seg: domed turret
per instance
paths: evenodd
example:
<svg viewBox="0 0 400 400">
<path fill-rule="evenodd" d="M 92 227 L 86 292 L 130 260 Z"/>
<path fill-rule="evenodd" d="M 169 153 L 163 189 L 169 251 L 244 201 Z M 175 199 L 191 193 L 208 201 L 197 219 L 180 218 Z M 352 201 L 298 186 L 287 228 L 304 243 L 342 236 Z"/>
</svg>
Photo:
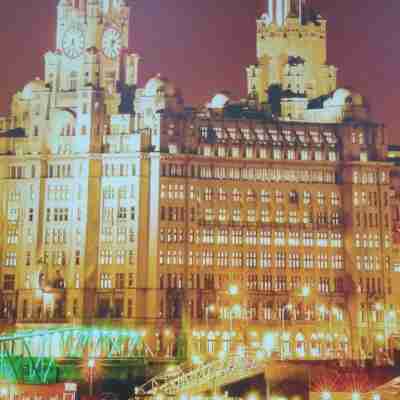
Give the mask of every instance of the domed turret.
<svg viewBox="0 0 400 400">
<path fill-rule="evenodd" d="M 208 105 L 208 108 L 213 109 L 222 109 L 230 102 L 230 98 L 225 94 L 223 93 L 220 93 L 216 94 Z"/>
<path fill-rule="evenodd" d="M 163 77 L 159 74 L 147 81 L 144 90 L 144 95 L 148 97 L 153 97 L 161 95 L 165 95 L 171 97 L 176 94 L 176 90 L 174 85 L 167 78 Z"/>
<path fill-rule="evenodd" d="M 361 95 L 357 93 L 353 93 L 349 90 L 345 88 L 339 88 L 334 92 L 332 97 L 328 99 L 324 102 L 324 107 L 337 107 L 349 105 L 362 106 L 365 104 Z"/>
<path fill-rule="evenodd" d="M 22 92 L 22 99 L 25 100 L 31 100 L 33 97 L 33 92 L 38 91 L 46 90 L 46 83 L 38 78 L 34 79 L 36 80 L 30 82 L 26 85 L 25 86 Z"/>
<path fill-rule="evenodd" d="M 73 0 L 60 0 L 58 6 L 58 7 L 62 8 L 63 7 L 71 7 L 73 6 L 72 1 Z"/>
</svg>

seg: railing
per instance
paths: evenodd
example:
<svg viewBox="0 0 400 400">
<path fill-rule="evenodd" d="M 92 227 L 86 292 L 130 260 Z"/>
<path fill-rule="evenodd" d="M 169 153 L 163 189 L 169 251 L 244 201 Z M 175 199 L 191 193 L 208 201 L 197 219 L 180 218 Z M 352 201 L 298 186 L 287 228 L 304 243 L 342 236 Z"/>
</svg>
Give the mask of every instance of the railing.
<svg viewBox="0 0 400 400">
<path fill-rule="evenodd" d="M 175 397 L 184 394 L 193 394 L 227 385 L 236 381 L 243 379 L 262 373 L 265 368 L 266 358 L 266 354 L 262 352 L 244 351 L 242 353 L 230 354 L 222 359 L 219 359 L 192 369 L 188 368 L 186 372 L 181 369 L 175 370 L 171 373 L 158 376 L 149 381 L 140 387 L 135 388 L 134 396 L 151 396 L 163 395 Z"/>
<path fill-rule="evenodd" d="M 85 359 L 90 358 L 102 360 L 142 360 L 147 357 L 154 358 L 153 354 L 144 341 L 143 334 L 137 331 L 122 329 L 71 327 L 64 328 L 23 331 L 0 337 L 0 379 L 16 382 L 23 382 L 48 383 L 56 378 L 57 360 L 62 359 Z"/>
</svg>

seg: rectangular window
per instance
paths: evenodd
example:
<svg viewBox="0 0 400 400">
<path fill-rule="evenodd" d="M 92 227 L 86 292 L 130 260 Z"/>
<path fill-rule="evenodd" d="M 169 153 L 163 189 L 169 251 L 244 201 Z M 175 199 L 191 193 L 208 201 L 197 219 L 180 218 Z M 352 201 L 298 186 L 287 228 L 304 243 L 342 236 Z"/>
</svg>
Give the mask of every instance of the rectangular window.
<svg viewBox="0 0 400 400">
<path fill-rule="evenodd" d="M 115 285 L 116 289 L 124 289 L 125 287 L 125 274 L 123 273 L 116 273 L 116 278 Z"/>
<path fill-rule="evenodd" d="M 108 273 L 101 273 L 100 276 L 100 288 L 103 289 L 110 289 L 112 288 L 112 284 L 111 275 Z"/>
<path fill-rule="evenodd" d="M 15 290 L 15 275 L 9 274 L 5 274 L 4 277 L 3 286 L 4 290 Z"/>
<path fill-rule="evenodd" d="M 16 252 L 7 252 L 6 254 L 5 265 L 9 267 L 15 267 L 17 264 L 17 257 Z"/>
</svg>

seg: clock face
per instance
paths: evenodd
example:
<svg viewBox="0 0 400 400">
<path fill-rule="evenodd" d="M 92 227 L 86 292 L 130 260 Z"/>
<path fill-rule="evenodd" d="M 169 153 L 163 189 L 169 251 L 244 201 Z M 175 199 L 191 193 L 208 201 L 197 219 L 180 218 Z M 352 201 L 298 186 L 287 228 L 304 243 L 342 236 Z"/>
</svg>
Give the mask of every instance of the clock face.
<svg viewBox="0 0 400 400">
<path fill-rule="evenodd" d="M 113 28 L 109 28 L 104 32 L 102 45 L 104 54 L 109 58 L 115 58 L 119 55 L 122 45 L 122 41 L 121 34 L 117 29 Z"/>
<path fill-rule="evenodd" d="M 84 33 L 80 29 L 76 28 L 72 28 L 67 30 L 64 35 L 62 41 L 62 47 L 66 56 L 72 59 L 78 58 L 82 54 L 84 50 L 85 42 Z"/>
</svg>

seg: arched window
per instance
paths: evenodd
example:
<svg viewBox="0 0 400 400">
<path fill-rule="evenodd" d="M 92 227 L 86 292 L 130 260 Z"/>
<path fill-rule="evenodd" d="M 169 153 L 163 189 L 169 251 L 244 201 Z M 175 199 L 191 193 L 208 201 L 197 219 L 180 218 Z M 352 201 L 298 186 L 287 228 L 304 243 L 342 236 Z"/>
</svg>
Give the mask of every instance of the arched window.
<svg viewBox="0 0 400 400">
<path fill-rule="evenodd" d="M 78 75 L 76 71 L 74 71 L 70 73 L 70 90 L 72 91 L 76 91 L 78 86 Z"/>
<path fill-rule="evenodd" d="M 312 333 L 310 347 L 311 345 L 310 352 L 312 357 L 319 358 L 321 354 L 320 342 L 317 334 L 313 334 Z"/>
<path fill-rule="evenodd" d="M 290 357 L 291 353 L 291 352 L 290 333 L 286 332 L 283 332 L 282 335 L 282 348 L 281 350 L 283 358 L 287 358 Z"/>
<path fill-rule="evenodd" d="M 334 343 L 332 335 L 328 334 L 327 333 L 325 340 L 326 338 L 326 357 L 332 359 L 330 358 L 335 358 Z"/>
<path fill-rule="evenodd" d="M 208 353 L 212 353 L 211 354 L 215 352 L 215 334 L 213 332 L 209 332 L 207 339 L 207 349 Z"/>
<path fill-rule="evenodd" d="M 296 344 L 295 343 L 296 349 L 295 348 L 296 353 L 296 356 L 300 358 L 304 358 L 305 356 L 305 339 L 303 334 L 299 332 L 296 336 L 295 340 Z"/>
<path fill-rule="evenodd" d="M 231 347 L 231 332 L 223 332 L 222 337 L 222 350 L 224 353 L 228 353 L 230 351 Z"/>
</svg>

